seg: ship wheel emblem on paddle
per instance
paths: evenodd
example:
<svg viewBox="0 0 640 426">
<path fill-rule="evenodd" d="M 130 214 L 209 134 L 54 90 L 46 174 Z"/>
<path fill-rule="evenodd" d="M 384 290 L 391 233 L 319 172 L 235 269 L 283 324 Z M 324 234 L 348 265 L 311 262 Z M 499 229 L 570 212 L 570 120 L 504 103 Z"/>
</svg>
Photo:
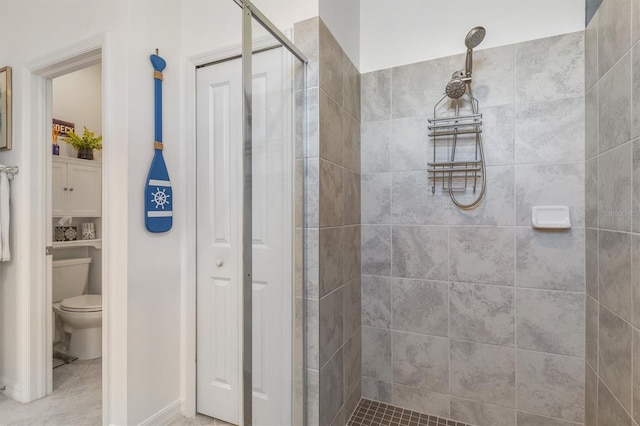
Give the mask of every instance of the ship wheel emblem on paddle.
<svg viewBox="0 0 640 426">
<path fill-rule="evenodd" d="M 173 216 L 172 205 L 172 189 L 169 176 L 163 156 L 162 127 L 162 84 L 163 76 L 162 72 L 166 66 L 165 60 L 159 56 L 156 49 L 156 54 L 149 56 L 154 70 L 155 137 L 154 146 L 154 155 L 145 186 L 145 224 L 148 231 L 155 233 L 167 232 L 171 229 Z"/>
</svg>

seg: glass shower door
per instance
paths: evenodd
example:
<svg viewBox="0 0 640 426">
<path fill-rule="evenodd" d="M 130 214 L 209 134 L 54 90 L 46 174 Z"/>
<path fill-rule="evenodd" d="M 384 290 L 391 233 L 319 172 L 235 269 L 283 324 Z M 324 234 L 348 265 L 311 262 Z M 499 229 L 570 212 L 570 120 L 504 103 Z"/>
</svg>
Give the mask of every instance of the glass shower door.
<svg viewBox="0 0 640 426">
<path fill-rule="evenodd" d="M 243 416 L 245 425 L 279 425 L 302 424 L 303 414 L 302 338 L 303 322 L 302 285 L 303 233 L 302 219 L 303 175 L 302 156 L 303 114 L 296 114 L 296 108 L 304 109 L 304 103 L 295 93 L 295 79 L 303 80 L 304 64 L 291 49 L 290 42 L 248 1 L 243 6 L 243 140 L 244 146 L 243 225 Z"/>
</svg>

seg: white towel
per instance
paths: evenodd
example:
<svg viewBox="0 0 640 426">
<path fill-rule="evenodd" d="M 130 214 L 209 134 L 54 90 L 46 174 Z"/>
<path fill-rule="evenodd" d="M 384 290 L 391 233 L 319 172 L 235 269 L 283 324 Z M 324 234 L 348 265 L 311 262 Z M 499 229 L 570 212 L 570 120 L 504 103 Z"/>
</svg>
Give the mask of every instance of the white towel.
<svg viewBox="0 0 640 426">
<path fill-rule="evenodd" d="M 10 259 L 9 234 L 10 230 L 10 187 L 9 183 L 10 177 L 6 171 L 1 171 L 0 174 L 0 252 L 1 250 L 0 261 L 9 261 Z"/>
</svg>

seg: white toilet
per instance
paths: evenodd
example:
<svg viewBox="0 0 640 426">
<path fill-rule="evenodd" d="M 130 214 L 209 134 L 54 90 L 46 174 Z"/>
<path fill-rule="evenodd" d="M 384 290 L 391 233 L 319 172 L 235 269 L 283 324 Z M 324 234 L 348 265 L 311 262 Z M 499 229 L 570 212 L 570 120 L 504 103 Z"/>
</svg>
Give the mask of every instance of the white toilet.
<svg viewBox="0 0 640 426">
<path fill-rule="evenodd" d="M 79 258 L 77 259 L 59 260 L 53 261 L 53 311 L 61 318 L 64 331 L 71 334 L 68 354 L 81 360 L 93 359 L 102 356 L 102 302 L 101 295 L 84 294 L 88 291 L 88 281 L 90 258 Z"/>
</svg>

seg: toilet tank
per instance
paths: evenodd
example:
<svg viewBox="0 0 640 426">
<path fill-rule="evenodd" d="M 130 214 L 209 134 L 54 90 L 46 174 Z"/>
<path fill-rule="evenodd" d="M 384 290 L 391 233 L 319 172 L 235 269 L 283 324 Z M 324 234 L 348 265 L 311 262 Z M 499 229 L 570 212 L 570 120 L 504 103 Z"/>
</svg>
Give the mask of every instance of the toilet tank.
<svg viewBox="0 0 640 426">
<path fill-rule="evenodd" d="M 59 260 L 53 261 L 52 288 L 52 299 L 54 303 L 68 298 L 81 295 L 86 293 L 88 288 L 89 266 L 91 262 L 91 258 L 78 258 L 74 259 Z"/>
</svg>

